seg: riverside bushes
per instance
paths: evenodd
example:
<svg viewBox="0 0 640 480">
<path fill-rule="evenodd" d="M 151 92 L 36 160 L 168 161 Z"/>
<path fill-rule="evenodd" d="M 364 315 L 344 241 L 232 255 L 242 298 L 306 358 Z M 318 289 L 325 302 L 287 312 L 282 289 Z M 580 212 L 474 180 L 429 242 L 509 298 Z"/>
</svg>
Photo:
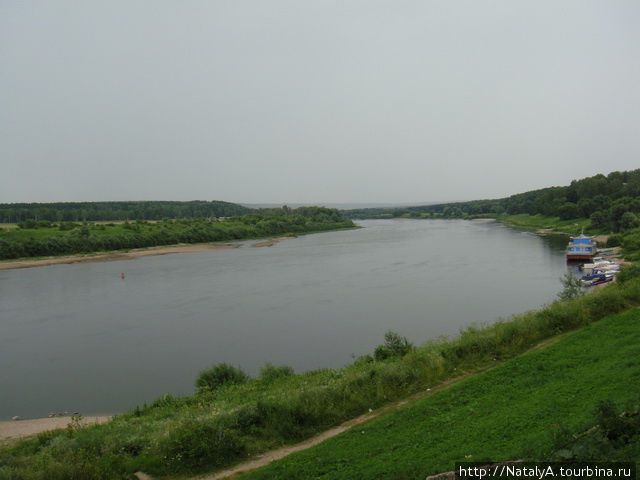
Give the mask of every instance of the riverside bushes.
<svg viewBox="0 0 640 480">
<path fill-rule="evenodd" d="M 592 323 L 606 316 L 640 304 L 640 278 L 632 278 L 622 284 L 617 283 L 568 301 L 556 302 L 540 310 L 529 312 L 482 327 L 477 326 L 464 329 L 456 339 L 435 341 L 409 350 L 406 354 L 375 360 L 370 357 L 339 370 L 327 369 L 304 373 L 278 376 L 270 382 L 263 379 L 247 379 L 244 373 L 238 375 L 244 382 L 225 381 L 228 373 L 233 379 L 237 369 L 233 367 L 216 368 L 211 381 L 216 389 L 202 388 L 193 396 L 180 399 L 166 396 L 160 401 L 131 413 L 118 416 L 108 424 L 80 429 L 70 438 L 65 432 L 37 441 L 24 442 L 11 449 L 0 450 L 0 471 L 7 479 L 27 479 L 64 478 L 53 471 L 82 472 L 83 465 L 103 465 L 108 474 L 102 476 L 87 467 L 87 473 L 77 478 L 118 478 L 142 470 L 153 475 L 165 475 L 177 472 L 195 473 L 232 464 L 251 454 L 296 441 L 410 394 L 433 386 L 447 379 L 494 365 L 496 360 L 516 356 L 545 339 Z"/>
<path fill-rule="evenodd" d="M 185 422 L 170 432 L 167 438 L 160 442 L 160 452 L 168 469 L 173 471 L 192 470 L 204 467 L 213 467 L 226 465 L 241 455 L 245 453 L 245 447 L 234 434 L 233 430 L 229 428 L 220 418 L 216 420 L 191 420 Z"/>
<path fill-rule="evenodd" d="M 268 362 L 261 368 L 259 378 L 265 382 L 271 382 L 279 378 L 289 376 L 294 374 L 293 368 L 289 366 L 276 366 Z"/>
<path fill-rule="evenodd" d="M 196 380 L 196 387 L 200 390 L 214 390 L 222 386 L 227 385 L 241 384 L 247 381 L 249 377 L 246 373 L 239 368 L 233 366 L 225 363 L 220 363 L 206 370 L 201 371 Z"/>
<path fill-rule="evenodd" d="M 389 330 L 384 334 L 384 344 L 378 346 L 374 352 L 374 360 L 384 360 L 393 357 L 398 357 L 403 356 L 413 350 L 414 346 L 408 341 L 406 337 L 402 337 L 396 332 Z"/>
<path fill-rule="evenodd" d="M 350 210 L 345 213 L 352 218 L 387 218 L 394 217 L 417 218 L 456 218 L 499 217 L 505 214 L 511 215 L 543 216 L 555 224 L 562 222 L 568 227 L 577 222 L 584 223 L 594 229 L 606 232 L 623 232 L 640 226 L 640 202 L 640 168 L 632 171 L 612 172 L 605 177 L 603 174 L 572 181 L 569 186 L 545 188 L 526 192 L 499 199 L 416 206 L 400 208 L 370 208 Z M 635 249 L 640 248 L 640 244 Z"/>
<path fill-rule="evenodd" d="M 354 227 L 353 223 L 336 210 L 322 207 L 302 207 L 297 209 L 274 209 L 219 221 L 215 219 L 205 218 L 170 220 L 153 223 L 144 222 L 126 223 L 108 228 L 104 225 L 74 224 L 61 223 L 59 229 L 38 227 L 30 230 L 17 229 L 21 232 L 0 232 L 0 259 L 8 259 L 119 250 L 185 243 L 197 243 L 236 240 L 294 233 L 304 233 Z"/>
</svg>

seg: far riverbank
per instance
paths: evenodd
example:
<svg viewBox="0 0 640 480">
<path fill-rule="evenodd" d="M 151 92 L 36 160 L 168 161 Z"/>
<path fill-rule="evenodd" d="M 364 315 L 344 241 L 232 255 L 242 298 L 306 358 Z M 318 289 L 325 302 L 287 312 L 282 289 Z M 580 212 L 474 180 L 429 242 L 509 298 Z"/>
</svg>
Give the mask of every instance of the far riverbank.
<svg viewBox="0 0 640 480">
<path fill-rule="evenodd" d="M 135 259 L 149 256 L 162 255 L 177 253 L 190 253 L 207 251 L 212 250 L 225 250 L 239 248 L 244 245 L 246 241 L 239 241 L 239 242 L 191 244 L 180 244 L 168 246 L 151 247 L 135 249 L 129 251 L 101 252 L 90 254 L 59 257 L 50 257 L 35 259 L 25 259 L 4 261 L 0 262 L 0 270 L 37 267 L 61 264 L 87 263 L 100 262 L 109 262 Z M 277 237 L 276 238 L 264 239 L 250 245 L 254 247 L 262 247 L 271 246 L 281 241 L 289 239 L 296 238 L 295 236 Z"/>
</svg>

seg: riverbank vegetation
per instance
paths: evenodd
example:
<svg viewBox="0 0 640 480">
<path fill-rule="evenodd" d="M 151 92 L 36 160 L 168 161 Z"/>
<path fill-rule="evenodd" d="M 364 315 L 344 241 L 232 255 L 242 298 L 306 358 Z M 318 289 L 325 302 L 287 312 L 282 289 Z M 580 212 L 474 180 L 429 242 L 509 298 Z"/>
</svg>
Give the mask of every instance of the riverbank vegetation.
<svg viewBox="0 0 640 480">
<path fill-rule="evenodd" d="M 587 219 L 562 220 L 558 217 L 546 217 L 542 215 L 530 215 L 526 214 L 512 215 L 503 214 L 496 217 L 496 220 L 515 228 L 550 234 L 556 233 L 573 235 L 577 235 L 583 232 L 587 234 L 594 234 L 603 233 L 602 230 L 594 229 L 591 221 Z M 617 233 L 605 235 L 606 241 L 599 243 L 599 247 L 605 248 L 621 247 L 621 253 L 625 260 L 629 262 L 636 262 L 640 261 L 640 226 L 632 229 L 627 229 Z"/>
<path fill-rule="evenodd" d="M 202 372 L 196 392 L 191 396 L 180 399 L 167 394 L 149 405 L 139 406 L 129 413 L 117 416 L 108 424 L 46 433 L 0 450 L 0 479 L 122 478 L 136 471 L 143 471 L 157 476 L 194 474 L 234 464 L 253 454 L 300 440 L 363 413 L 464 374 L 481 371 L 522 353 L 538 343 L 555 335 L 589 325 L 607 316 L 640 304 L 640 279 L 631 273 L 624 281 L 567 301 L 556 302 L 540 310 L 514 316 L 491 325 L 470 327 L 453 340 L 436 340 L 416 348 L 400 335 L 389 332 L 383 346 L 342 369 L 326 369 L 294 375 L 288 367 L 266 366 L 259 378 L 247 378 L 234 367 L 213 368 Z M 560 383 L 573 364 L 561 371 L 542 362 L 537 382 L 546 377 Z M 527 377 L 518 378 L 526 369 L 505 366 L 505 372 L 496 383 L 527 383 Z M 511 450 L 500 450 L 506 442 L 494 442 L 487 454 L 511 455 Z M 476 455 L 472 443 L 462 442 L 455 452 Z M 488 419 L 481 424 L 486 431 L 501 432 L 500 422 L 494 424 Z M 437 420 L 449 424 L 450 413 L 436 411 Z M 616 377 L 606 373 L 606 385 L 617 385 Z M 509 409 L 508 418 L 522 417 L 522 412 Z M 521 389 L 521 402 L 532 392 Z M 637 356 L 625 352 L 624 362 Z M 577 429 L 581 421 L 567 425 Z M 528 430 L 524 424 L 513 430 Z M 479 392 L 490 387 L 478 386 Z M 468 428 L 462 423 L 455 428 Z M 475 415 L 472 408 L 466 415 Z M 626 366 L 636 368 L 637 362 Z M 636 321 L 636 335 L 640 331 Z"/>
<path fill-rule="evenodd" d="M 613 172 L 606 176 L 601 174 L 574 181 L 568 186 L 543 188 L 498 199 L 448 203 L 388 209 L 384 208 L 349 210 L 344 213 L 351 218 L 459 218 L 470 219 L 482 217 L 492 217 L 521 215 L 540 216 L 548 218 L 556 218 L 558 222 L 583 223 L 593 230 L 604 233 L 630 231 L 640 226 L 640 169 L 631 171 Z"/>
<path fill-rule="evenodd" d="M 503 214 L 495 217 L 497 221 L 518 229 L 533 231 L 541 231 L 549 233 L 560 233 L 573 235 L 577 235 L 584 231 L 591 231 L 591 224 L 590 220 L 586 218 L 566 220 L 563 220 L 558 217 L 550 217 L 539 214 L 534 215 L 524 214 L 511 215 L 507 214 Z"/>
<path fill-rule="evenodd" d="M 118 250 L 184 243 L 191 244 L 298 234 L 354 227 L 352 221 L 345 218 L 338 210 L 321 207 L 302 207 L 295 209 L 284 207 L 280 209 L 266 209 L 236 217 L 218 219 L 214 218 L 169 219 L 153 222 L 142 220 L 121 223 L 69 222 L 51 222 L 47 220 L 26 220 L 17 224 L 17 228 L 0 230 L 0 259 L 62 255 Z"/>
<path fill-rule="evenodd" d="M 606 319 L 565 336 L 552 345 L 506 362 L 486 372 L 427 396 L 382 417 L 315 446 L 240 477 L 242 480 L 295 479 L 357 480 L 416 479 L 454 470 L 456 462 L 493 462 L 514 460 L 545 461 L 640 461 L 640 351 L 640 311 L 635 309 Z"/>
</svg>

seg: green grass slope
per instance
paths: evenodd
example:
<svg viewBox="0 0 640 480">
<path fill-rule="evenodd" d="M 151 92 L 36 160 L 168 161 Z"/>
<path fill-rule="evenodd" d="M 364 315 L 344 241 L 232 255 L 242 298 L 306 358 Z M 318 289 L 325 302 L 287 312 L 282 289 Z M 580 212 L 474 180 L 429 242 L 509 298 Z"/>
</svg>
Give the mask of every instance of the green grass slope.
<svg viewBox="0 0 640 480">
<path fill-rule="evenodd" d="M 474 461 L 520 459 L 542 460 L 566 443 L 569 433 L 584 432 L 594 425 L 594 410 L 600 401 L 613 400 L 623 408 L 631 404 L 637 405 L 640 395 L 640 310 L 635 309 L 606 319 L 569 334 L 555 344 L 504 363 L 491 370 L 424 398 L 402 409 L 329 440 L 311 449 L 290 456 L 269 466 L 243 476 L 242 480 L 273 479 L 377 479 L 416 479 L 440 472 L 453 470 L 455 461 Z M 638 437 L 612 458 L 638 461 L 640 457 Z"/>
</svg>

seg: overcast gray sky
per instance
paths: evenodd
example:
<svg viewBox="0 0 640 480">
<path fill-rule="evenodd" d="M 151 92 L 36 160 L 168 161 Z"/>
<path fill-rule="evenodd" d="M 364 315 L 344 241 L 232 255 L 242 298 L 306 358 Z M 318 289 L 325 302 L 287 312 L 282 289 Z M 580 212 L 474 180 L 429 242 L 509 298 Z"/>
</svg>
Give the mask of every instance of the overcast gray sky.
<svg viewBox="0 0 640 480">
<path fill-rule="evenodd" d="M 0 0 L 0 202 L 171 199 L 217 199 L 238 202 L 419 202 L 494 198 L 542 187 L 568 184 L 571 179 L 640 167 L 640 2 L 633 0 L 515 1 L 291 0 L 231 1 L 193 0 L 26 1 Z"/>
</svg>

